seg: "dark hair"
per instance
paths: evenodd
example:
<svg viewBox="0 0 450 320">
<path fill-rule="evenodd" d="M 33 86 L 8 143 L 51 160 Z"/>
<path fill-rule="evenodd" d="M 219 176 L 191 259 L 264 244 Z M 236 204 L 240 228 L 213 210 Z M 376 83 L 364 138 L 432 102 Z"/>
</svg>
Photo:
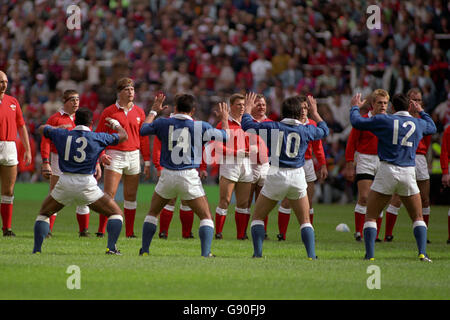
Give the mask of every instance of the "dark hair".
<svg viewBox="0 0 450 320">
<path fill-rule="evenodd" d="M 117 81 L 116 86 L 117 92 L 119 92 L 123 90 L 125 88 L 129 86 L 130 86 L 134 87 L 134 83 L 132 79 L 130 78 L 122 78 Z"/>
<path fill-rule="evenodd" d="M 175 96 L 175 104 L 177 111 L 186 113 L 190 113 L 196 106 L 196 100 L 194 96 L 190 94 L 179 94 Z"/>
<path fill-rule="evenodd" d="M 301 103 L 302 103 L 307 101 L 305 96 L 301 95 L 297 96 L 293 96 L 285 99 L 282 103 L 281 109 L 282 117 L 285 118 L 300 119 L 301 115 Z"/>
<path fill-rule="evenodd" d="M 72 89 L 67 89 L 69 90 L 65 90 L 63 94 L 63 99 L 64 103 L 68 101 L 71 96 L 75 95 L 79 95 L 77 91 Z"/>
<path fill-rule="evenodd" d="M 402 93 L 398 93 L 400 94 L 395 94 L 392 99 L 392 106 L 395 111 L 408 111 L 409 107 L 409 98 L 405 95 Z"/>
<path fill-rule="evenodd" d="M 75 114 L 75 125 L 79 125 L 90 126 L 92 122 L 93 118 L 93 114 L 91 110 L 87 108 L 81 108 L 77 110 Z"/>
</svg>

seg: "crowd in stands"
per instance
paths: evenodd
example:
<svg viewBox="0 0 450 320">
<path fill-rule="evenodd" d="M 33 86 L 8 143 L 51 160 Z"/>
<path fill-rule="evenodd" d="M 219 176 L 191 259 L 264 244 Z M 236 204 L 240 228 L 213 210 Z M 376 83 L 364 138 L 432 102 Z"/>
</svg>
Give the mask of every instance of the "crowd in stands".
<svg viewBox="0 0 450 320">
<path fill-rule="evenodd" d="M 351 128 L 348 113 L 352 95 L 360 91 L 365 97 L 376 88 L 384 88 L 391 96 L 415 86 L 422 89 L 426 109 L 433 117 L 438 127 L 437 142 L 445 125 L 450 122 L 450 86 L 449 82 L 450 42 L 450 4 L 444 0 L 381 0 L 377 2 L 354 0 L 185 0 L 8 0 L 0 3 L 0 69 L 8 73 L 10 94 L 19 100 L 38 154 L 40 141 L 35 129 L 62 106 L 61 96 L 64 90 L 75 88 L 80 92 L 80 106 L 90 108 L 98 118 L 103 109 L 116 101 L 115 81 L 124 76 L 134 79 L 136 86 L 136 104 L 148 110 L 157 91 L 164 91 L 169 105 L 177 92 L 189 92 L 197 97 L 199 103 L 196 118 L 215 123 L 213 110 L 216 104 L 236 92 L 254 91 L 267 97 L 270 119 L 279 120 L 281 100 L 291 95 L 311 93 L 319 100 L 321 114 L 332 131 L 324 146 L 329 165 L 329 186 L 338 190 L 349 189 L 342 176 L 346 138 Z M 366 8 L 373 3 L 380 7 L 381 29 L 368 29 Z M 69 30 L 66 19 L 73 13 L 81 15 L 81 29 Z M 67 8 L 74 3 L 80 11 L 67 12 Z"/>
</svg>

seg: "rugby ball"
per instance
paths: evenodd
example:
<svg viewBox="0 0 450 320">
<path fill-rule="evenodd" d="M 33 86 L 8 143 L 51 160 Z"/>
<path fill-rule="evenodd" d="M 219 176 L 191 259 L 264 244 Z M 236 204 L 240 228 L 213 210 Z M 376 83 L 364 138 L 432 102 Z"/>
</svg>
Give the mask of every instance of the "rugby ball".
<svg viewBox="0 0 450 320">
<path fill-rule="evenodd" d="M 338 225 L 337 224 L 336 231 L 341 232 L 350 232 L 350 230 L 347 224 L 343 223 L 342 223 Z"/>
</svg>

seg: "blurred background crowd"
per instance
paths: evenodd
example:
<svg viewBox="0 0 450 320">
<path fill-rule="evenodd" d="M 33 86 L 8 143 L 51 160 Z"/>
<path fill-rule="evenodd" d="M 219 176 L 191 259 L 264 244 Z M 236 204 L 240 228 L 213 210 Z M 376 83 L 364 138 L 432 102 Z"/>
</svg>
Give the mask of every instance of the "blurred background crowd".
<svg viewBox="0 0 450 320">
<path fill-rule="evenodd" d="M 352 202 L 352 187 L 342 176 L 346 139 L 351 129 L 348 112 L 352 95 L 360 91 L 365 97 L 376 88 L 384 88 L 391 96 L 417 86 L 422 90 L 425 108 L 433 117 L 438 127 L 429 156 L 431 173 L 439 173 L 440 138 L 445 125 L 450 123 L 450 92 L 449 73 L 450 51 L 450 2 L 443 0 L 381 0 L 377 2 L 354 0 L 224 0 L 4 0 L 0 0 L 0 69 L 7 73 L 9 80 L 9 93 L 19 100 L 31 134 L 36 154 L 33 169 L 21 169 L 22 180 L 40 180 L 39 137 L 35 129 L 62 106 L 61 96 L 64 90 L 76 88 L 80 93 L 80 106 L 92 109 L 97 119 L 104 108 L 116 101 L 115 80 L 125 76 L 134 79 L 136 86 L 136 104 L 148 111 L 156 92 L 164 91 L 169 105 L 177 92 L 187 92 L 195 95 L 199 103 L 196 118 L 216 124 L 212 111 L 218 103 L 236 92 L 253 91 L 264 94 L 267 99 L 269 118 L 279 120 L 281 100 L 291 95 L 311 93 L 318 99 L 320 112 L 332 131 L 324 143 L 330 176 L 316 195 L 323 202 Z M 370 30 L 367 25 L 367 6 L 377 4 L 381 10 L 381 29 Z M 82 25 L 79 30 L 69 30 L 66 23 L 69 15 L 66 10 L 71 5 L 78 5 Z"/>
</svg>

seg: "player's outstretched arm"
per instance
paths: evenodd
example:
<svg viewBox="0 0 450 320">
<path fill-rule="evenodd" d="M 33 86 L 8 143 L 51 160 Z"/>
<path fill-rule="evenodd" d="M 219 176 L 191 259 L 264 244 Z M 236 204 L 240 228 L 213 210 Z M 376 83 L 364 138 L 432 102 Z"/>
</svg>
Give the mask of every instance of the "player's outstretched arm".
<svg viewBox="0 0 450 320">
<path fill-rule="evenodd" d="M 318 112 L 317 107 L 317 102 L 315 98 L 311 95 L 309 95 L 308 97 L 307 95 L 307 100 L 309 107 L 310 117 L 311 115 L 312 120 L 316 121 L 317 123 L 323 121 L 323 120 Z"/>
<path fill-rule="evenodd" d="M 167 105 L 163 107 L 163 103 L 166 97 L 163 93 L 158 93 L 156 96 L 150 112 L 149 113 L 144 122 L 144 124 L 147 123 L 149 124 L 153 122 L 153 121 L 157 116 L 160 113 L 167 108 L 169 107 Z"/>
<path fill-rule="evenodd" d="M 255 105 L 255 101 L 257 96 L 257 94 L 253 92 L 250 92 L 245 94 L 245 103 L 244 101 L 245 107 L 245 113 L 251 114 L 251 112 Z"/>
<path fill-rule="evenodd" d="M 127 140 L 128 140 L 128 135 L 126 131 L 120 124 L 116 119 L 113 119 L 108 117 L 108 118 L 105 119 L 106 121 L 105 125 L 109 127 L 113 130 L 117 131 L 119 138 L 119 143 L 121 143 Z"/>
<path fill-rule="evenodd" d="M 229 114 L 228 107 L 227 103 L 224 102 L 220 102 L 218 106 L 218 110 L 216 111 L 216 115 L 219 120 L 222 124 L 222 129 L 226 130 L 229 129 L 228 122 L 228 116 Z"/>
</svg>

